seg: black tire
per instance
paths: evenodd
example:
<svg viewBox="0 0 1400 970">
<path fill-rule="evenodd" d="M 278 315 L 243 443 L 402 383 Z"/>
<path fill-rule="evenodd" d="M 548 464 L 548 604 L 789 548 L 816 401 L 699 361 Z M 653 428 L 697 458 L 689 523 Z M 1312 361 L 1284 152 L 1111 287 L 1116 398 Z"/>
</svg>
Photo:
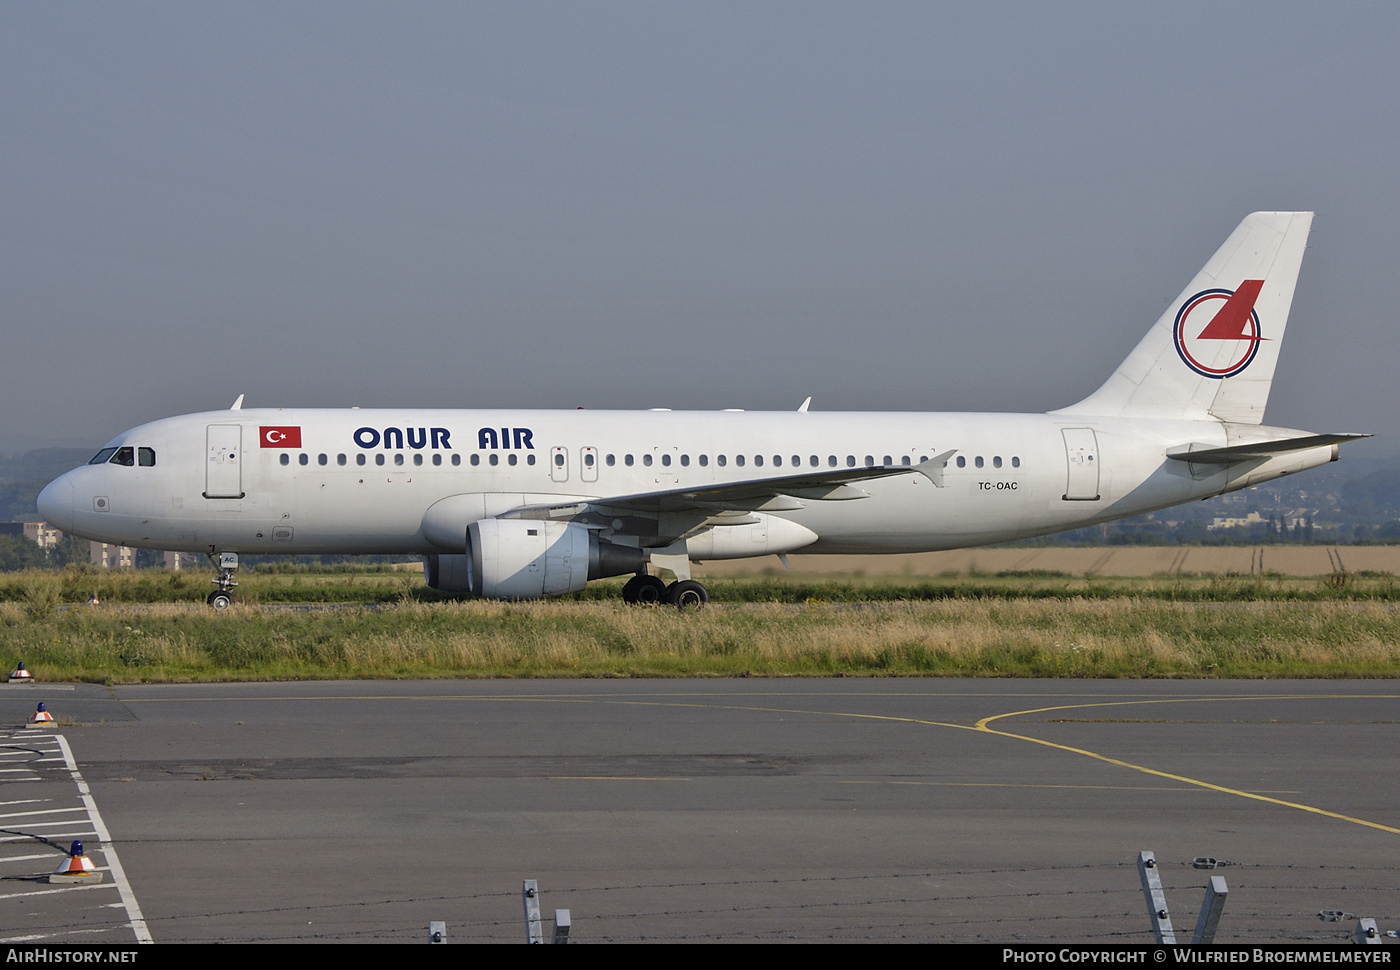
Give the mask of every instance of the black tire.
<svg viewBox="0 0 1400 970">
<path fill-rule="evenodd" d="M 629 580 L 624 586 L 622 595 L 625 603 L 640 605 L 654 605 L 666 601 L 667 588 L 664 582 L 658 578 L 644 575 L 638 575 Z"/>
<path fill-rule="evenodd" d="M 228 592 L 215 590 L 207 598 L 207 604 L 212 607 L 215 611 L 220 612 L 227 610 L 232 604 L 232 594 Z"/>
<path fill-rule="evenodd" d="M 667 590 L 667 601 L 681 610 L 691 608 L 698 609 L 709 602 L 708 590 L 700 583 L 692 580 L 674 582 Z"/>
</svg>

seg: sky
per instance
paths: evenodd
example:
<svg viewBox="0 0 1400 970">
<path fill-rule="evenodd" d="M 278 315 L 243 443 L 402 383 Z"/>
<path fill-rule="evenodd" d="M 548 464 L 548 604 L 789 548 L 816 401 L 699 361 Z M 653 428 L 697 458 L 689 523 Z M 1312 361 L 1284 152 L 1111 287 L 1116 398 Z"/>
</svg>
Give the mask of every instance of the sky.
<svg viewBox="0 0 1400 970">
<path fill-rule="evenodd" d="M 123 429 L 170 414 L 245 406 L 794 409 L 810 394 L 814 410 L 1042 411 L 1071 404 L 1097 388 L 1246 214 L 1262 208 L 1317 211 L 1266 421 L 1319 432 L 1376 432 L 1365 455 L 1400 453 L 1397 226 L 1400 215 L 1400 4 L 1294 3 L 244 3 L 212 4 L 0 4 L 0 449 L 99 445 Z"/>
</svg>

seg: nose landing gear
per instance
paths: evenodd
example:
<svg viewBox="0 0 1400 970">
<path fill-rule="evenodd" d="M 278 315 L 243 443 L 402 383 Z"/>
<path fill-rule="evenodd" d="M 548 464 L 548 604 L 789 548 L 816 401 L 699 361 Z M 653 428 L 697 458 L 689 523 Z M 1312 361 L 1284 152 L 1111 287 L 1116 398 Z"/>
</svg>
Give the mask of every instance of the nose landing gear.
<svg viewBox="0 0 1400 970">
<path fill-rule="evenodd" d="M 210 552 L 209 557 L 219 571 L 219 575 L 211 581 L 219 587 L 207 596 L 206 603 L 215 610 L 221 612 L 229 608 L 233 601 L 232 589 L 239 585 L 233 578 L 233 573 L 238 567 L 238 554 L 229 552 L 223 553 Z"/>
</svg>

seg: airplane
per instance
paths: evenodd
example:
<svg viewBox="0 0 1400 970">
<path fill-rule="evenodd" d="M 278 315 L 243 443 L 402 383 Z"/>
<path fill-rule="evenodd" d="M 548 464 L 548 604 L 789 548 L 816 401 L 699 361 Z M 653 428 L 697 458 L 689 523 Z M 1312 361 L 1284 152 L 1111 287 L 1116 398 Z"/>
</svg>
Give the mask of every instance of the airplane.
<svg viewBox="0 0 1400 970">
<path fill-rule="evenodd" d="M 62 475 L 42 491 L 37 506 L 48 522 L 73 535 L 127 546 L 206 553 L 219 570 L 207 602 L 218 610 L 231 604 L 239 554 L 418 554 L 432 589 L 511 601 L 580 592 L 589 580 L 633 574 L 621 591 L 625 602 L 700 607 L 710 595 L 691 575 L 691 563 L 768 555 L 906 553 L 984 545 L 1100 523 L 1213 496 L 1335 461 L 1341 444 L 1367 435 L 1313 433 L 1261 424 L 1313 216 L 1311 212 L 1257 212 L 1247 216 L 1102 386 L 1079 403 L 1045 413 L 813 413 L 809 400 L 792 412 L 243 409 L 241 395 L 231 409 L 166 418 L 118 434 L 85 465 Z"/>
</svg>

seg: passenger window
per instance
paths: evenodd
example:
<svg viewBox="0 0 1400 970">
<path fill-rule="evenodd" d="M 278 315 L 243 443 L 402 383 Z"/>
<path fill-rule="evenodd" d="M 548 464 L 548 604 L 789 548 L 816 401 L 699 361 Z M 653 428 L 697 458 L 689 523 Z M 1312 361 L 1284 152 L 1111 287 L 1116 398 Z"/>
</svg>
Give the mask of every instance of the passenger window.
<svg viewBox="0 0 1400 970">
<path fill-rule="evenodd" d="M 688 454 L 682 454 L 680 457 L 680 462 L 683 467 L 688 467 L 690 463 L 690 458 Z"/>
<path fill-rule="evenodd" d="M 650 454 L 644 454 L 643 457 L 643 465 L 649 467 L 653 464 L 653 456 Z"/>
<path fill-rule="evenodd" d="M 737 467 L 744 467 L 746 459 L 744 455 L 740 454 L 741 455 L 736 455 L 735 462 Z"/>
<path fill-rule="evenodd" d="M 1013 456 L 1011 460 L 1012 466 L 1014 468 L 1020 467 L 1020 461 L 1019 457 Z"/>
<path fill-rule="evenodd" d="M 810 465 L 813 467 L 819 467 L 819 457 L 813 454 L 810 458 Z"/>
<path fill-rule="evenodd" d="M 699 465 L 703 467 L 707 467 L 709 461 L 707 455 L 702 454 L 698 457 Z"/>
<path fill-rule="evenodd" d="M 873 467 L 875 463 L 873 456 L 867 455 L 864 460 L 865 466 L 868 467 Z"/>
<path fill-rule="evenodd" d="M 442 457 L 440 453 L 434 453 L 432 457 L 432 462 L 434 466 L 440 466 L 442 463 Z"/>
<path fill-rule="evenodd" d="M 471 455 L 470 464 L 473 466 L 479 466 L 480 462 L 480 455 L 475 453 Z"/>
<path fill-rule="evenodd" d="M 1002 468 L 1002 458 L 999 456 L 993 456 L 993 468 Z"/>
<path fill-rule="evenodd" d="M 328 464 L 328 456 L 323 453 L 318 454 L 318 465 L 324 466 Z"/>
<path fill-rule="evenodd" d="M 413 464 L 416 466 L 421 466 L 423 463 L 423 457 L 421 453 L 415 453 L 413 457 Z"/>
<path fill-rule="evenodd" d="M 764 462 L 762 455 L 756 455 L 754 458 L 754 463 L 756 467 L 762 467 Z"/>
<path fill-rule="evenodd" d="M 286 466 L 290 464 L 290 457 L 288 453 L 284 452 L 279 456 L 281 466 Z"/>
<path fill-rule="evenodd" d="M 141 467 L 153 467 L 155 464 L 155 453 L 153 449 L 148 447 L 140 447 L 138 450 L 138 462 Z"/>
<path fill-rule="evenodd" d="M 893 465 L 892 456 L 886 454 L 883 458 L 883 465 L 888 466 Z"/>
<path fill-rule="evenodd" d="M 634 456 L 630 454 L 627 454 L 624 459 L 624 465 L 631 468 L 634 464 Z"/>
<path fill-rule="evenodd" d="M 966 460 L 965 456 L 958 455 L 957 460 L 957 465 L 960 469 L 966 467 Z"/>
<path fill-rule="evenodd" d="M 836 467 L 838 463 L 838 458 L 834 455 L 830 455 L 828 458 L 828 467 Z"/>
<path fill-rule="evenodd" d="M 901 458 L 901 465 L 907 467 L 912 465 L 911 456 L 906 455 Z M 963 462 L 961 458 L 959 460 L 960 467 Z"/>
<path fill-rule="evenodd" d="M 726 466 L 727 462 L 727 457 L 722 454 L 717 457 L 717 462 L 718 466 L 722 467 Z"/>
<path fill-rule="evenodd" d="M 792 455 L 791 458 L 791 463 L 794 468 L 800 467 L 801 463 L 800 455 Z"/>
<path fill-rule="evenodd" d="M 977 456 L 975 459 L 975 466 L 980 469 L 984 466 L 984 460 L 982 456 Z"/>
<path fill-rule="evenodd" d="M 337 455 L 337 465 L 341 466 L 345 466 L 347 463 L 347 456 L 342 453 Z"/>
<path fill-rule="evenodd" d="M 671 456 L 668 454 L 662 454 L 662 465 L 668 468 L 671 464 Z"/>
<path fill-rule="evenodd" d="M 493 453 L 488 456 L 488 461 L 491 466 L 497 466 L 499 463 L 499 454 Z M 557 463 L 562 464 L 563 460 L 562 456 L 556 456 L 557 460 Z"/>
<path fill-rule="evenodd" d="M 782 463 L 782 455 L 773 455 L 773 465 L 776 467 L 781 467 Z"/>
<path fill-rule="evenodd" d="M 298 455 L 298 463 L 303 466 L 309 465 L 309 455 L 303 452 Z"/>
<path fill-rule="evenodd" d="M 358 453 L 356 456 L 356 464 L 363 467 L 366 463 L 366 455 L 363 453 Z"/>
<path fill-rule="evenodd" d="M 131 467 L 135 465 L 134 447 L 120 447 L 115 450 L 115 453 L 110 460 L 110 463 Z"/>
<path fill-rule="evenodd" d="M 394 456 L 394 462 L 395 466 L 402 466 L 404 463 L 404 455 L 401 453 L 396 453 Z"/>
<path fill-rule="evenodd" d="M 527 456 L 527 465 L 533 466 L 536 462 L 535 455 L 531 454 Z"/>
<path fill-rule="evenodd" d="M 513 453 L 508 456 L 508 464 L 511 466 L 516 466 L 518 462 L 518 456 Z"/>
<path fill-rule="evenodd" d="M 584 466 L 591 469 L 595 463 L 595 456 L 590 452 L 584 454 Z M 515 464 L 514 459 L 509 463 Z M 515 459 L 514 454 L 510 458 Z"/>
<path fill-rule="evenodd" d="M 112 456 L 116 452 L 117 448 L 103 448 L 90 460 L 89 464 L 99 464 L 106 463 Z"/>
<path fill-rule="evenodd" d="M 454 453 L 451 457 L 451 464 L 454 466 L 460 466 L 461 460 L 460 455 Z"/>
<path fill-rule="evenodd" d="M 375 462 L 377 466 L 383 466 L 385 463 L 385 456 L 381 453 L 375 455 Z"/>
<path fill-rule="evenodd" d="M 606 456 L 605 462 L 607 466 L 611 467 L 615 466 L 615 455 L 611 454 Z"/>
<path fill-rule="evenodd" d="M 855 467 L 856 463 L 855 456 L 851 455 L 847 455 L 846 461 L 847 467 Z"/>
</svg>

